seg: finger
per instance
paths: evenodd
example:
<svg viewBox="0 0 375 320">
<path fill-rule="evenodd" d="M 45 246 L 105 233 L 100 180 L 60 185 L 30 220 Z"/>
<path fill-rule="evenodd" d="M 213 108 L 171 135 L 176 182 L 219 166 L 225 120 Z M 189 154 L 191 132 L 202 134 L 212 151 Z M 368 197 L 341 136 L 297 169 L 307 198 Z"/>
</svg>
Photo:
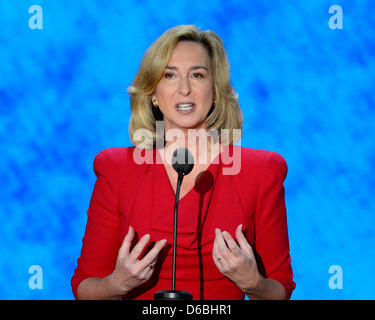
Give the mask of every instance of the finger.
<svg viewBox="0 0 375 320">
<path fill-rule="evenodd" d="M 219 271 L 223 273 L 226 268 L 228 268 L 228 264 L 227 257 L 222 254 L 218 249 L 218 238 L 215 238 L 212 252 L 213 258 L 215 264 L 219 270 Z"/>
<path fill-rule="evenodd" d="M 230 255 L 230 252 L 226 244 L 221 231 L 217 228 L 215 231 L 216 236 L 215 240 L 217 240 L 217 249 L 220 256 L 226 257 Z"/>
<path fill-rule="evenodd" d="M 131 244 L 133 240 L 134 236 L 134 230 L 130 225 L 128 231 L 128 232 L 124 238 L 123 242 L 119 250 L 119 252 L 118 256 L 121 257 L 125 256 L 125 257 L 129 255 Z"/>
<path fill-rule="evenodd" d="M 154 260 L 144 268 L 140 274 L 140 278 L 146 280 L 148 280 L 152 275 L 154 271 L 155 263 L 156 265 L 156 260 Z"/>
<path fill-rule="evenodd" d="M 153 269 L 152 269 L 148 267 L 146 268 L 140 273 L 139 278 L 144 281 L 147 281 L 151 276 L 153 272 Z"/>
<path fill-rule="evenodd" d="M 218 250 L 217 247 L 217 242 L 216 237 L 215 237 L 213 245 L 213 249 L 212 252 L 213 258 L 217 258 L 215 257 L 219 256 Z"/>
<path fill-rule="evenodd" d="M 252 255 L 252 249 L 250 245 L 247 240 L 242 231 L 242 224 L 238 226 L 235 233 L 236 233 L 236 237 L 241 249 L 250 254 L 251 253 Z"/>
<path fill-rule="evenodd" d="M 219 253 L 217 247 L 217 242 L 216 238 L 215 238 L 213 246 L 212 255 L 214 261 L 218 268 L 220 268 L 220 260 L 222 260 L 218 258 L 222 258 Z"/>
<path fill-rule="evenodd" d="M 237 256 L 241 254 L 241 250 L 235 241 L 230 234 L 226 231 L 225 231 L 222 233 L 225 241 L 228 247 L 232 254 L 232 255 Z"/>
<path fill-rule="evenodd" d="M 132 251 L 130 253 L 128 258 L 130 263 L 135 263 L 140 255 L 144 249 L 146 245 L 150 239 L 150 235 L 146 233 L 134 247 Z"/>
<path fill-rule="evenodd" d="M 157 258 L 160 251 L 165 245 L 167 241 L 166 238 L 155 243 L 154 247 L 147 253 L 147 255 L 140 260 L 140 268 L 145 268 L 149 265 L 154 261 L 156 261 Z"/>
</svg>

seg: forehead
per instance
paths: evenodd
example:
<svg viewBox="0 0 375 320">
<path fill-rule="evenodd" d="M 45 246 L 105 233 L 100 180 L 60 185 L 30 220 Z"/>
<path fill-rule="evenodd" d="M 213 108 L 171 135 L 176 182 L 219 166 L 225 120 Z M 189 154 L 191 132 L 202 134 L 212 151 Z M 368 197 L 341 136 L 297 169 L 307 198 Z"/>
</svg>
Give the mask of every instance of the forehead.
<svg viewBox="0 0 375 320">
<path fill-rule="evenodd" d="M 203 64 L 209 67 L 210 59 L 206 47 L 200 43 L 191 41 L 180 41 L 177 45 L 172 54 L 169 64 L 180 63 L 198 63 Z"/>
</svg>

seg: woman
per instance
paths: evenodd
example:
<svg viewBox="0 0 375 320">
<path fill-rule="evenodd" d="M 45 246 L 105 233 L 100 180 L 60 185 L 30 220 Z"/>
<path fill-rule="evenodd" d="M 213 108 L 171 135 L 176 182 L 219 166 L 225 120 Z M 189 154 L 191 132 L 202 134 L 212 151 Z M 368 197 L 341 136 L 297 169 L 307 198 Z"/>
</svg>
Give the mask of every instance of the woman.
<svg viewBox="0 0 375 320">
<path fill-rule="evenodd" d="M 200 31 L 196 26 L 186 25 L 169 29 L 146 50 L 138 72 L 129 89 L 131 100 L 130 136 L 136 147 L 107 149 L 99 153 L 94 160 L 94 170 L 97 177 L 88 212 L 88 219 L 80 258 L 72 280 L 73 293 L 77 299 L 153 299 L 154 292 L 170 289 L 172 272 L 173 212 L 177 176 L 169 159 L 176 148 L 182 146 L 188 148 L 194 156 L 195 164 L 191 173 L 184 177 L 180 193 L 177 251 L 176 289 L 191 292 L 194 299 L 243 299 L 245 294 L 251 299 L 288 299 L 294 288 L 290 258 L 283 184 L 287 171 L 285 160 L 276 153 L 232 146 L 241 137 L 237 134 L 242 125 L 242 116 L 237 99 L 230 84 L 229 67 L 222 41 L 213 31 Z"/>
</svg>

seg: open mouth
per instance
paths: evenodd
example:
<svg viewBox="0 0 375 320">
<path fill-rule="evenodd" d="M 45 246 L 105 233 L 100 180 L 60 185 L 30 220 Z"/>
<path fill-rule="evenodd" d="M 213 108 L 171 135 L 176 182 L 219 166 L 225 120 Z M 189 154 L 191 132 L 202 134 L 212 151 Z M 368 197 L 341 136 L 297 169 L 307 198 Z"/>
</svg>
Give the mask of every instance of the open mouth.
<svg viewBox="0 0 375 320">
<path fill-rule="evenodd" d="M 177 109 L 183 111 L 187 111 L 191 110 L 194 106 L 194 104 L 192 103 L 186 103 L 182 104 L 178 104 L 177 106 Z"/>
<path fill-rule="evenodd" d="M 186 115 L 191 113 L 194 112 L 195 108 L 195 104 L 193 103 L 179 103 L 175 106 L 177 110 L 177 111 L 182 114 Z"/>
</svg>

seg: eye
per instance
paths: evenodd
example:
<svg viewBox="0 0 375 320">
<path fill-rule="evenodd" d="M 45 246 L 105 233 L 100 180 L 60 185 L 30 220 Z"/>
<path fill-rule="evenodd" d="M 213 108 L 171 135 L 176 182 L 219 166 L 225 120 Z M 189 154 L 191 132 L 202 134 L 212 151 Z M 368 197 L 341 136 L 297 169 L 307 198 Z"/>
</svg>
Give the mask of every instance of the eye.
<svg viewBox="0 0 375 320">
<path fill-rule="evenodd" d="M 167 79 L 169 79 L 173 78 L 174 74 L 170 72 L 166 72 L 168 73 L 165 73 L 164 77 Z"/>
<path fill-rule="evenodd" d="M 204 77 L 203 74 L 199 73 L 193 73 L 193 78 L 199 79 Z"/>
</svg>

